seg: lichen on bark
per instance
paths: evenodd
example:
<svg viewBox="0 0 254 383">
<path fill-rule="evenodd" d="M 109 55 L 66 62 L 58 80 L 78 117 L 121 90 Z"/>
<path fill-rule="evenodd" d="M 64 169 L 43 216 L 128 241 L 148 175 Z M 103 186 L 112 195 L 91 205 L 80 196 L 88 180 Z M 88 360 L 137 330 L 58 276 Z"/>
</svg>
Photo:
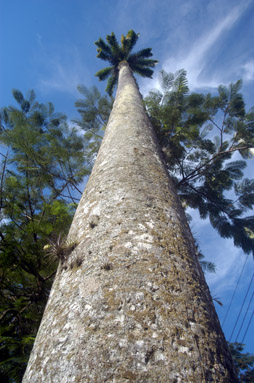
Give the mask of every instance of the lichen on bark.
<svg viewBox="0 0 254 383">
<path fill-rule="evenodd" d="M 196 256 L 194 243 L 185 217 L 172 182 L 168 175 L 150 122 L 145 112 L 140 94 L 130 69 L 126 63 L 120 67 L 117 95 L 101 147 L 88 183 L 77 210 L 69 234 L 69 240 L 79 244 L 66 261 L 64 269 L 59 267 L 25 375 L 22 383 L 58 382 L 121 383 L 236 382 L 233 366 L 205 280 Z"/>
</svg>

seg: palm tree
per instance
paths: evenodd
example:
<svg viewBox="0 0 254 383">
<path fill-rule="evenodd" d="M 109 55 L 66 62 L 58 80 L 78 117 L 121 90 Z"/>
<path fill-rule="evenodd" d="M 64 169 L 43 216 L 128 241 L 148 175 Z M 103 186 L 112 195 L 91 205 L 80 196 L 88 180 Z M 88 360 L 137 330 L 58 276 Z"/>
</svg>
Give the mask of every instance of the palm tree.
<svg viewBox="0 0 254 383">
<path fill-rule="evenodd" d="M 237 382 L 232 362 L 196 253 L 195 245 L 182 208 L 162 158 L 153 129 L 144 109 L 141 96 L 126 58 L 131 58 L 130 54 L 111 68 L 111 75 L 118 71 L 118 86 L 116 98 L 99 152 L 91 175 L 73 220 L 68 239 L 71 246 L 77 245 L 71 253 L 63 257 L 58 270 L 24 378 L 23 383 L 52 382 L 56 383 L 83 382 L 91 383 L 112 382 L 118 383 L 221 382 Z M 133 31 L 126 36 L 137 36 Z"/>
</svg>

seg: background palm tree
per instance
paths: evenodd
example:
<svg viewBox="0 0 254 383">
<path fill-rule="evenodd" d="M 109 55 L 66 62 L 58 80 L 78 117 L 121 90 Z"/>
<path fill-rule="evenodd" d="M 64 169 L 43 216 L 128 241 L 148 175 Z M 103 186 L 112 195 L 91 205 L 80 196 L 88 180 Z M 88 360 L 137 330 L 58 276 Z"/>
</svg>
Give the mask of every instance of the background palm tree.
<svg viewBox="0 0 254 383">
<path fill-rule="evenodd" d="M 121 47 L 119 44 L 113 32 L 109 35 L 105 36 L 108 44 L 101 38 L 95 42 L 98 52 L 97 57 L 108 62 L 112 65 L 97 72 L 96 75 L 101 80 L 108 79 L 106 90 L 111 97 L 118 80 L 119 66 L 120 62 L 127 62 L 134 73 L 136 73 L 142 76 L 151 78 L 153 73 L 152 68 L 159 62 L 156 60 L 148 58 L 153 55 L 150 48 L 143 49 L 135 53 L 131 53 L 140 35 L 132 30 L 130 30 L 126 36 L 122 35 L 121 40 Z"/>
</svg>

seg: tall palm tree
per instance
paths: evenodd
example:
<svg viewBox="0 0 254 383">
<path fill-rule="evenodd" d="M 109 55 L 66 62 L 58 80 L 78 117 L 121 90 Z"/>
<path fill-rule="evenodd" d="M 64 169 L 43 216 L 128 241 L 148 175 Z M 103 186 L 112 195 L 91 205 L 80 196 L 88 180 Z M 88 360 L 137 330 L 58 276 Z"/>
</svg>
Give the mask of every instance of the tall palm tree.
<svg viewBox="0 0 254 383">
<path fill-rule="evenodd" d="M 116 98 L 99 152 L 91 175 L 75 215 L 69 234 L 69 242 L 78 244 L 74 250 L 63 258 L 58 270 L 24 378 L 23 383 L 38 383 L 43 382 L 66 383 L 72 382 L 89 383 L 113 382 L 118 383 L 237 382 L 232 361 L 202 272 L 196 255 L 194 242 L 173 184 L 169 177 L 152 127 L 143 107 L 142 99 L 128 62 L 124 60 L 118 64 L 118 86 Z"/>
</svg>

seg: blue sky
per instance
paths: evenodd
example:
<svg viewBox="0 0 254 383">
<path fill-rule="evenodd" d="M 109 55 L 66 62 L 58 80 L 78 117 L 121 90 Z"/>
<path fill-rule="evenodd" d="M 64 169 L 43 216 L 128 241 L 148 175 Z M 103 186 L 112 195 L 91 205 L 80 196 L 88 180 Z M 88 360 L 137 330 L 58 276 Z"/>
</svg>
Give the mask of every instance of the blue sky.
<svg viewBox="0 0 254 383">
<path fill-rule="evenodd" d="M 152 80 L 138 79 L 142 94 L 147 94 L 150 88 L 158 87 L 158 72 L 162 69 L 172 72 L 184 67 L 187 71 L 191 90 L 214 92 L 218 84 L 228 84 L 241 78 L 244 82 L 243 91 L 247 109 L 254 105 L 254 0 L 248 0 L 108 0 L 0 0 L 1 21 L 0 26 L 0 106 L 14 104 L 10 89 L 17 88 L 26 93 L 30 88 L 35 90 L 39 101 L 44 102 L 50 101 L 54 103 L 57 111 L 66 113 L 69 118 L 75 118 L 77 114 L 74 107 L 74 101 L 80 96 L 76 89 L 78 84 L 89 86 L 96 85 L 103 91 L 106 85 L 98 82 L 94 75 L 104 65 L 96 57 L 96 48 L 93 41 L 114 31 L 118 37 L 132 28 L 141 34 L 137 48 L 152 47 L 154 56 L 159 62 Z M 224 317 L 230 298 L 245 259 L 243 252 L 233 246 L 232 241 L 219 238 L 206 221 L 200 221 L 194 211 L 194 219 L 191 225 L 200 246 L 207 259 L 216 262 L 217 273 L 206 276 L 213 295 L 220 299 L 225 306 L 220 307 L 215 303 L 220 317 Z M 253 260 L 250 254 L 233 306 L 225 323 L 225 335 L 229 338 L 250 278 L 254 269 Z M 254 352 L 254 319 L 245 340 L 246 351 Z M 249 177 L 254 177 L 250 166 L 248 172 Z"/>
</svg>

